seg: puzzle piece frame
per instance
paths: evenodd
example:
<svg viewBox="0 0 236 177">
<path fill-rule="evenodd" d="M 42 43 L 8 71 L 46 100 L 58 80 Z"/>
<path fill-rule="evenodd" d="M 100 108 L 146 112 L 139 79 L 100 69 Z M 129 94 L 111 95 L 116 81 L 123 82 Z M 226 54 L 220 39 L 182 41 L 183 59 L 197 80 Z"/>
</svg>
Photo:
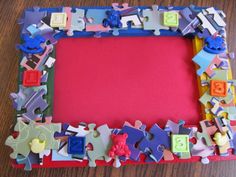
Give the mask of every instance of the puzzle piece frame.
<svg viewBox="0 0 236 177">
<path fill-rule="evenodd" d="M 69 7 L 61 8 L 42 8 L 39 12 L 39 8 L 28 9 L 25 15 L 25 19 L 21 20 L 22 28 L 22 34 L 30 33 L 31 35 L 42 34 L 47 40 L 46 52 L 49 55 L 37 56 L 35 57 L 40 59 L 40 61 L 35 68 L 43 71 L 48 70 L 48 79 L 43 79 L 45 82 L 39 87 L 31 88 L 35 91 L 41 88 L 45 88 L 47 95 L 45 99 L 50 107 L 42 111 L 42 115 L 36 115 L 34 119 L 42 119 L 46 116 L 52 116 L 52 111 L 53 79 L 51 74 L 55 69 L 53 65 L 55 56 L 55 48 L 53 47 L 58 39 L 70 36 L 77 37 L 92 37 L 95 32 L 96 37 L 111 36 L 115 34 L 122 36 L 137 36 L 141 35 L 150 36 L 156 35 L 165 36 L 183 36 L 177 31 L 172 31 L 161 23 L 160 18 L 167 9 L 171 11 L 178 11 L 182 9 L 181 7 L 165 8 L 154 5 L 151 7 L 139 7 L 144 15 L 136 16 L 132 14 L 133 19 L 128 16 L 124 16 L 123 23 L 133 21 L 134 25 L 130 28 L 125 25 L 125 29 L 116 29 L 104 28 L 100 25 L 104 14 L 98 18 L 98 23 L 95 17 L 95 23 L 90 23 L 88 19 L 94 16 L 94 12 L 96 11 L 95 15 L 99 15 L 98 11 L 101 12 L 106 9 L 113 9 L 121 11 L 125 11 L 131 9 L 126 2 L 120 6 L 119 4 L 113 4 L 112 7 L 78 8 L 77 9 Z M 42 21 L 40 21 L 53 12 L 64 12 L 68 15 L 66 26 L 62 29 L 56 29 L 52 28 Z M 223 66 L 224 64 L 220 56 L 219 58 L 210 60 L 207 66 L 203 66 L 203 70 L 199 73 L 201 80 L 206 79 L 208 76 L 213 78 L 215 69 L 213 65 L 217 65 L 218 69 L 224 68 L 230 72 L 230 66 Z M 213 21 L 220 17 L 211 9 L 206 9 L 203 13 L 191 20 L 190 29 L 193 28 L 191 32 L 195 31 L 195 29 L 203 19 L 206 20 L 203 16 L 206 14 L 214 14 Z M 24 91 L 20 94 L 12 94 L 12 99 L 17 102 L 16 107 L 20 116 L 21 117 L 26 115 L 20 111 L 22 106 L 26 103 L 24 99 L 25 94 L 29 93 Z M 232 119 L 236 119 L 236 113 L 235 106 L 232 101 L 220 106 L 223 106 Z M 27 19 L 29 18 L 29 14 L 33 14 L 34 12 L 39 16 L 31 21 L 37 22 L 37 24 L 28 24 L 32 26 L 27 26 Z M 195 44 L 195 53 L 198 53 L 203 46 L 195 37 L 193 40 Z M 33 69 L 24 64 L 28 61 L 27 58 L 32 56 L 24 56 L 22 63 L 24 69 L 20 68 L 20 73 L 25 69 Z M 92 162 L 93 167 L 95 163 L 104 165 L 105 163 L 99 161 L 100 158 L 91 158 L 91 153 L 89 157 Z M 203 37 L 209 35 L 209 29 L 206 29 L 197 35 Z M 21 163 L 27 163 L 26 169 L 30 169 L 30 167 L 26 157 L 21 159 Z M 46 166 L 54 166 L 52 162 L 46 158 Z M 181 129 L 183 134 L 190 132 L 182 127 L 178 127 L 177 130 Z M 80 163 L 79 164 L 67 163 L 71 166 L 82 166 L 86 164 Z M 217 25 L 220 27 L 225 27 L 224 21 L 220 21 Z M 145 127 L 137 123 L 137 127 L 141 130 L 145 131 Z M 78 25 L 75 19 L 79 19 L 85 23 Z M 70 130 L 75 132 L 79 129 L 70 127 Z M 200 93 L 204 93 L 205 90 L 200 88 Z M 108 143 L 106 137 L 102 141 Z M 146 22 L 144 17 L 150 17 Z M 169 159 L 172 159 L 171 155 L 167 154 Z M 230 87 L 233 94 L 235 89 Z M 210 116 L 206 114 L 204 118 L 208 118 Z M 81 133 L 86 136 L 88 132 Z M 211 34 L 216 32 L 210 30 Z M 22 117 L 18 120 L 25 120 Z M 85 27 L 89 27 L 87 32 Z M 152 159 L 153 154 L 149 154 Z M 201 10 L 201 8 L 196 8 L 197 10 Z M 203 65 L 200 61 L 198 64 Z M 205 22 L 202 26 L 206 26 Z M 228 56 L 226 56 L 226 61 L 227 60 Z M 87 13 L 89 11 L 93 13 Z M 213 26 L 217 24 L 211 24 Z M 202 134 L 198 135 L 202 137 Z M 156 17 L 155 19 L 151 17 Z M 212 23 L 212 21 L 208 22 Z M 233 79 L 229 77 L 229 79 Z"/>
</svg>

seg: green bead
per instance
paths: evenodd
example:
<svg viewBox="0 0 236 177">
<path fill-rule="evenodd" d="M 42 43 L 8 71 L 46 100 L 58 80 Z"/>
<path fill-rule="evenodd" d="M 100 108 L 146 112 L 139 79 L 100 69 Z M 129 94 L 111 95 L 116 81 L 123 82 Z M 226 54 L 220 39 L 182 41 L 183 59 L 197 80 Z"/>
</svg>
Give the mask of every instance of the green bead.
<svg viewBox="0 0 236 177">
<path fill-rule="evenodd" d="M 171 11 L 173 12 L 164 12 L 164 15 L 163 20 L 164 26 L 173 27 L 178 27 L 179 25 L 179 16 L 178 12 Z"/>
<path fill-rule="evenodd" d="M 189 152 L 189 136 L 187 135 L 171 135 L 171 146 L 172 152 L 176 153 Z"/>
</svg>

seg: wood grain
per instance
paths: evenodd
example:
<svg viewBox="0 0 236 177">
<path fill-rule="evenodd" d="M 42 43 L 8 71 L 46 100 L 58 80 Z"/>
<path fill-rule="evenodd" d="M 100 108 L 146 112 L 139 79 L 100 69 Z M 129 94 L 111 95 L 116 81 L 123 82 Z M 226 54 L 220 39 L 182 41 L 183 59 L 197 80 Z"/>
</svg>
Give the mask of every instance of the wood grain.
<svg viewBox="0 0 236 177">
<path fill-rule="evenodd" d="M 10 128 L 14 121 L 14 112 L 9 96 L 10 92 L 17 90 L 17 72 L 20 53 L 15 50 L 15 44 L 19 43 L 19 27 L 17 24 L 17 20 L 21 15 L 24 9 L 33 6 L 47 7 L 68 6 L 109 6 L 113 1 L 105 0 L 59 0 L 55 1 L 27 0 L 1 0 L 0 3 L 0 60 L 0 117 L 1 122 L 0 129 L 0 141 L 1 145 L 0 154 L 0 176 L 5 177 L 10 177 L 19 176 L 23 177 L 30 176 L 42 176 L 46 177 L 51 176 L 63 177 L 72 176 L 88 176 L 86 177 L 102 176 L 106 177 L 110 176 L 119 177 L 119 176 L 130 177 L 172 176 L 191 177 L 205 176 L 212 177 L 226 177 L 235 176 L 236 168 L 236 161 L 211 162 L 209 165 L 203 165 L 200 163 L 158 164 L 148 165 L 126 166 L 116 169 L 111 167 L 83 168 L 72 168 L 50 169 L 35 169 L 31 172 L 25 172 L 21 169 L 13 169 L 10 164 L 9 156 L 11 149 L 3 145 L 6 138 L 10 133 Z M 236 43 L 235 37 L 236 35 L 236 2 L 233 0 L 184 0 L 161 0 L 155 1 L 145 0 L 131 0 L 127 1 L 131 5 L 151 5 L 155 3 L 159 5 L 186 6 L 193 4 L 200 6 L 213 6 L 223 10 L 226 14 L 227 30 L 229 51 L 235 51 Z M 236 64 L 234 60 L 232 63 L 234 78 L 236 78 L 235 68 Z"/>
</svg>

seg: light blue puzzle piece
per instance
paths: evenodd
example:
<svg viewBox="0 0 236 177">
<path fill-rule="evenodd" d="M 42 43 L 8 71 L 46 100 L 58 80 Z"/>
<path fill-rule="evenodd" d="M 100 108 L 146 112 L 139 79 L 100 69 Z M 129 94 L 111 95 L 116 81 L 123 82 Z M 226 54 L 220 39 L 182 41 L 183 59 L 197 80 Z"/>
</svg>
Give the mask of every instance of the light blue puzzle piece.
<svg viewBox="0 0 236 177">
<path fill-rule="evenodd" d="M 75 161 L 77 160 L 73 159 L 71 154 L 68 154 L 68 156 L 64 156 L 58 153 L 57 150 L 52 150 L 52 161 Z"/>
<path fill-rule="evenodd" d="M 88 19 L 92 19 L 92 23 L 86 23 L 86 25 L 93 25 L 102 24 L 104 19 L 107 17 L 106 12 L 109 9 L 88 9 L 86 14 L 86 18 Z"/>
<path fill-rule="evenodd" d="M 27 27 L 27 31 L 29 31 L 32 36 L 34 36 L 40 33 L 40 30 L 36 27 L 37 26 L 33 24 Z"/>
<path fill-rule="evenodd" d="M 207 69 L 213 60 L 216 56 L 217 55 L 213 54 L 207 52 L 203 50 L 201 50 L 192 60 L 201 67 L 197 70 L 197 75 L 201 76 Z"/>
</svg>

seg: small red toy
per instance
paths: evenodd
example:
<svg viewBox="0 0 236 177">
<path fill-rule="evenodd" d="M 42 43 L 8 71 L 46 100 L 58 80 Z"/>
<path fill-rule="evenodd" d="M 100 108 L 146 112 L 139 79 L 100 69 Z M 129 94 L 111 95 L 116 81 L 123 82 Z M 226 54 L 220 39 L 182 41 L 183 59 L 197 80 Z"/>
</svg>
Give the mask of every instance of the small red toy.
<svg viewBox="0 0 236 177">
<path fill-rule="evenodd" d="M 112 134 L 111 136 L 113 144 L 110 150 L 109 151 L 109 156 L 115 159 L 118 156 L 125 156 L 126 158 L 130 158 L 129 157 L 131 153 L 127 145 L 126 144 L 126 139 L 128 138 L 128 134 L 124 133 L 125 134 L 117 134 L 119 135 Z"/>
<path fill-rule="evenodd" d="M 41 78 L 41 72 L 37 70 L 26 70 L 25 72 L 24 70 L 23 77 L 23 86 L 27 87 L 40 86 Z"/>
</svg>

